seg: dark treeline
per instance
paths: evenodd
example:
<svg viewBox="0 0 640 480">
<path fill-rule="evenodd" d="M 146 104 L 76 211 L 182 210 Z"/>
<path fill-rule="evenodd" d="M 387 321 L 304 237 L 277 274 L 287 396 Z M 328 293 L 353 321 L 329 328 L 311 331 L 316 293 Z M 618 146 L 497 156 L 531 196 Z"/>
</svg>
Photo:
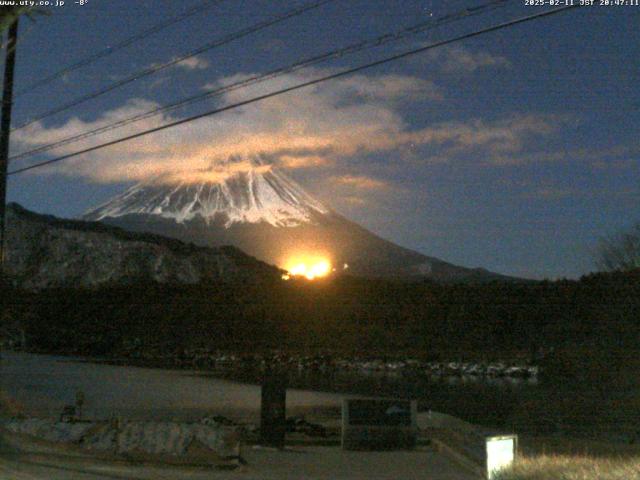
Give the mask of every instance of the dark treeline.
<svg viewBox="0 0 640 480">
<path fill-rule="evenodd" d="M 576 281 L 470 284 L 405 283 L 344 277 L 320 281 L 271 281 L 241 284 L 163 285 L 144 283 L 93 289 L 58 289 L 32 293 L 5 287 L 2 293 L 2 333 L 4 341 L 24 342 L 27 349 L 33 351 L 87 355 L 123 355 L 136 349 L 176 352 L 186 349 L 203 348 L 244 353 L 266 352 L 275 349 L 300 353 L 331 353 L 355 356 L 413 356 L 424 359 L 445 360 L 505 359 L 510 355 L 533 358 L 545 351 L 564 352 L 563 362 L 579 362 L 582 354 L 594 361 L 615 361 L 610 358 L 598 359 L 597 352 L 622 352 L 636 349 L 640 338 L 640 271 L 628 273 L 594 274 Z"/>
</svg>

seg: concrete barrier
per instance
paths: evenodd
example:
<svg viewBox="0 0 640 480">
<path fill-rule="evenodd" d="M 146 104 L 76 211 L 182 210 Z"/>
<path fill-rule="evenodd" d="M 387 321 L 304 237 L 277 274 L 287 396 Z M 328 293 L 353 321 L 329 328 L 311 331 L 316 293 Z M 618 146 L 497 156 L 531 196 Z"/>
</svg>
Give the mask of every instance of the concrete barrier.
<svg viewBox="0 0 640 480">
<path fill-rule="evenodd" d="M 429 412 L 419 416 L 420 429 L 427 430 L 435 447 L 469 470 L 478 475 L 478 477 L 491 480 L 499 470 L 513 463 L 516 458 L 518 437 L 513 434 L 503 434 L 477 426 L 453 416 L 437 412 Z"/>
</svg>

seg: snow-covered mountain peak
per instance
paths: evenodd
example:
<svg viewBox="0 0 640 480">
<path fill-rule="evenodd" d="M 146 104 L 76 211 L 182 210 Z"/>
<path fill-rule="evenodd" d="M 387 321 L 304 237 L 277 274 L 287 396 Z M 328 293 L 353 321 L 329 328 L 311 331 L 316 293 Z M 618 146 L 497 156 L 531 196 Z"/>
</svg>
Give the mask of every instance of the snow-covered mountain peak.
<svg viewBox="0 0 640 480">
<path fill-rule="evenodd" d="M 256 223 L 265 222 L 278 227 L 288 227 L 313 222 L 314 216 L 329 213 L 329 209 L 316 200 L 294 181 L 275 168 L 255 163 L 249 169 L 233 172 L 225 177 L 198 181 L 157 179 L 138 184 L 100 206 L 86 213 L 83 218 L 90 220 L 121 217 L 132 214 L 155 215 L 172 219 L 180 223 L 199 217 L 210 223 L 217 215 L 224 219 L 227 228 L 234 223 Z"/>
</svg>

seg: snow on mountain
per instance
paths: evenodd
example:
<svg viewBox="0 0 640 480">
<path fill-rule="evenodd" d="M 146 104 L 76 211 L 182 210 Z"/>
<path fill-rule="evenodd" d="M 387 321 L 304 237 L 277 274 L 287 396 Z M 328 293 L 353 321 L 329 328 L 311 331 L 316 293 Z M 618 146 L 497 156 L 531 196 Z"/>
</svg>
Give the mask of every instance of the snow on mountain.
<svg viewBox="0 0 640 480">
<path fill-rule="evenodd" d="M 84 215 L 83 219 L 101 222 L 135 232 L 147 232 L 203 246 L 214 247 L 232 245 L 262 261 L 285 268 L 293 260 L 299 257 L 321 257 L 334 266 L 349 264 L 349 273 L 354 275 L 408 278 L 429 278 L 446 281 L 469 280 L 489 280 L 498 276 L 480 269 L 468 269 L 407 249 L 381 238 L 359 225 L 341 216 L 306 193 L 303 188 L 274 167 L 261 163 L 260 159 L 240 164 L 236 161 L 224 166 L 226 170 L 211 172 L 188 172 L 182 177 L 161 178 L 135 186 Z"/>
<path fill-rule="evenodd" d="M 226 216 L 225 227 L 229 227 L 234 223 L 256 223 L 265 222 L 276 227 L 289 227 L 312 222 L 314 215 L 329 213 L 329 209 L 306 193 L 299 185 L 282 173 L 273 168 L 257 167 L 243 172 L 238 172 L 220 181 L 208 181 L 200 183 L 182 182 L 170 185 L 158 179 L 147 183 L 138 184 L 86 214 L 84 218 L 88 220 L 101 220 L 105 218 L 114 218 L 135 214 L 155 215 L 182 223 L 200 216 L 207 222 L 211 221 L 218 215 Z"/>
</svg>

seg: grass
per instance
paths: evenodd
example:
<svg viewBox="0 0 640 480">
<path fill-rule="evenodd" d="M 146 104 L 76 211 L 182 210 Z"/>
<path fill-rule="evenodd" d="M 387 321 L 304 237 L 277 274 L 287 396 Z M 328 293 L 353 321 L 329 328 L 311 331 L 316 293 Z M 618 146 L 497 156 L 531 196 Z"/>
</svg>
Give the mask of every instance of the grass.
<svg viewBox="0 0 640 480">
<path fill-rule="evenodd" d="M 541 455 L 532 457 L 521 457 L 513 467 L 500 473 L 495 480 L 629 480 L 640 479 L 640 457 L 601 458 L 575 455 Z"/>
<path fill-rule="evenodd" d="M 640 444 L 625 444 L 602 440 L 575 439 L 563 437 L 537 437 L 522 435 L 520 439 L 520 456 L 513 467 L 500 473 L 495 480 L 640 480 Z"/>
<path fill-rule="evenodd" d="M 640 459 L 640 443 L 624 443 L 604 437 L 599 439 L 589 438 L 574 438 L 567 436 L 541 436 L 519 435 L 519 449 L 522 456 L 528 458 L 541 456 L 552 455 L 598 458 L 636 458 Z"/>
</svg>

